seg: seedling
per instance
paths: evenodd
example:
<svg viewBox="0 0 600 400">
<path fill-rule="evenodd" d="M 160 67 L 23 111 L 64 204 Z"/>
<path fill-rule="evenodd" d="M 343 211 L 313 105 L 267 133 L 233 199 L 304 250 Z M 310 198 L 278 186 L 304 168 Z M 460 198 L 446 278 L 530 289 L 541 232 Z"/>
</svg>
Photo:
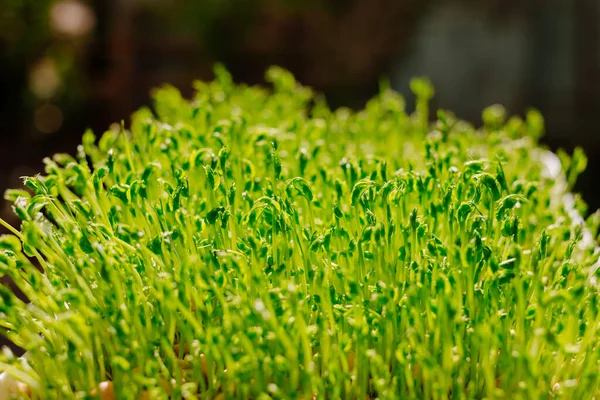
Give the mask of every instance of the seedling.
<svg viewBox="0 0 600 400">
<path fill-rule="evenodd" d="M 599 398 L 600 317 L 598 299 L 596 236 L 599 218 L 582 219 L 583 203 L 568 192 L 585 165 L 583 152 L 562 156 L 562 163 L 536 142 L 543 131 L 543 120 L 536 111 L 505 121 L 505 111 L 498 105 L 483 111 L 484 127 L 477 128 L 441 110 L 430 124 L 427 104 L 434 91 L 426 80 L 414 80 L 411 85 L 417 97 L 417 111 L 409 115 L 399 94 L 385 88 L 360 111 L 332 110 L 288 72 L 274 67 L 266 72 L 274 90 L 234 84 L 225 69 L 219 67 L 213 83 L 195 82 L 196 94 L 188 102 L 171 86 L 154 91 L 154 112 L 144 108 L 133 115 L 129 127 L 108 131 L 98 138 L 88 130 L 75 156 L 59 154 L 45 160 L 45 175 L 23 178 L 26 188 L 5 193 L 22 225 L 18 230 L 1 221 L 13 234 L 0 238 L 0 273 L 10 276 L 31 303 L 21 301 L 5 287 L 0 289 L 0 326 L 3 334 L 28 352 L 25 360 L 6 352 L 0 359 L 0 369 L 22 384 L 14 395 L 39 399 L 104 398 L 379 399 Z"/>
</svg>

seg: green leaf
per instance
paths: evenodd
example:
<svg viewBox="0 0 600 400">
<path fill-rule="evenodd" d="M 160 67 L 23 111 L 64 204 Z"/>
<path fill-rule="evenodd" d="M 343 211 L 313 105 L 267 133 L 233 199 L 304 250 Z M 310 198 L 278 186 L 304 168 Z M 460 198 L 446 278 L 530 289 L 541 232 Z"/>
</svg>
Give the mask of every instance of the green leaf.
<svg viewBox="0 0 600 400">
<path fill-rule="evenodd" d="M 162 240 L 160 236 L 158 236 L 153 239 L 147 243 L 147 248 L 153 253 L 157 255 L 161 255 L 163 253 L 162 246 Z"/>
<path fill-rule="evenodd" d="M 79 241 L 79 246 L 83 252 L 87 254 L 90 254 L 94 253 L 94 249 L 90 241 L 85 233 L 82 233 L 82 235 Z"/>
<path fill-rule="evenodd" d="M 286 187 L 292 186 L 298 190 L 309 202 L 313 200 L 313 193 L 308 183 L 304 178 L 300 177 L 295 177 L 286 181 Z"/>
<path fill-rule="evenodd" d="M 501 196 L 500 187 L 497 181 L 492 175 L 485 173 L 481 173 L 474 176 L 480 180 L 483 185 L 488 189 L 493 200 L 495 201 L 499 200 Z"/>
</svg>

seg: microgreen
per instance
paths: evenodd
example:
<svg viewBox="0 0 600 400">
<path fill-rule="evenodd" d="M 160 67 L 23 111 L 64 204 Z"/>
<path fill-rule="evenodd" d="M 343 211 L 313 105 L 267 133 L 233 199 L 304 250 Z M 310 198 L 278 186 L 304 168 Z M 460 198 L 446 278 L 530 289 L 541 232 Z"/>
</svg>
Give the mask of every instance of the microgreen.
<svg viewBox="0 0 600 400">
<path fill-rule="evenodd" d="M 287 71 L 272 67 L 266 74 L 274 90 L 234 84 L 226 70 L 218 67 L 215 82 L 195 82 L 196 95 L 187 101 L 171 86 L 154 91 L 154 113 L 145 107 L 133 115 L 128 129 L 110 130 L 98 138 L 88 130 L 75 156 L 59 154 L 45 160 L 45 175 L 24 178 L 26 189 L 6 192 L 21 223 L 19 231 L 0 221 L 13 234 L 0 237 L 0 273 L 10 276 L 31 303 L 20 301 L 7 287 L 0 288 L 0 330 L 28 353 L 26 361 L 6 352 L 0 358 L 0 368 L 27 385 L 33 399 L 90 398 L 109 388 L 117 398 L 380 399 L 413 398 L 598 398 L 600 357 L 596 235 L 599 218 L 581 219 L 582 202 L 568 192 L 586 164 L 584 153 L 562 154 L 558 170 L 548 165 L 558 159 L 538 144 L 544 121 L 538 112 L 507 120 L 505 109 L 497 105 L 483 111 L 484 126 L 477 128 L 442 110 L 430 124 L 428 102 L 434 91 L 426 80 L 414 80 L 411 85 L 417 98 L 415 113 L 407 114 L 403 98 L 386 87 L 360 111 L 332 110 Z"/>
</svg>

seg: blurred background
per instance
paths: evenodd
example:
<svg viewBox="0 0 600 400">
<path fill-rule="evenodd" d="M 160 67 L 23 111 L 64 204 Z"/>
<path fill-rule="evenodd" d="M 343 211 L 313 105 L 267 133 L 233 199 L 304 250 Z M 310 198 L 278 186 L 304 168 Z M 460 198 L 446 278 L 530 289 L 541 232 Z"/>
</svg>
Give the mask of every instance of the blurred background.
<svg viewBox="0 0 600 400">
<path fill-rule="evenodd" d="M 84 130 L 89 127 L 99 134 L 149 101 L 149 89 L 168 81 L 190 96 L 193 79 L 211 79 L 213 63 L 223 62 L 239 82 L 260 83 L 267 66 L 277 64 L 290 69 L 300 81 L 325 93 L 331 106 L 360 107 L 376 93 L 380 77 L 388 77 L 394 87 L 407 96 L 410 77 L 428 75 L 437 89 L 433 107 L 452 109 L 461 117 L 478 123 L 482 108 L 494 103 L 504 104 L 511 113 L 521 113 L 531 105 L 541 110 L 548 121 L 545 143 L 552 148 L 582 146 L 590 158 L 589 166 L 578 187 L 593 210 L 600 207 L 600 187 L 593 178 L 600 173 L 600 135 L 600 0 L 0 0 L 0 190 L 21 185 L 20 177 L 41 171 L 41 159 L 56 152 L 74 152 Z M 10 218 L 9 206 L 2 201 L 0 216 Z"/>
</svg>

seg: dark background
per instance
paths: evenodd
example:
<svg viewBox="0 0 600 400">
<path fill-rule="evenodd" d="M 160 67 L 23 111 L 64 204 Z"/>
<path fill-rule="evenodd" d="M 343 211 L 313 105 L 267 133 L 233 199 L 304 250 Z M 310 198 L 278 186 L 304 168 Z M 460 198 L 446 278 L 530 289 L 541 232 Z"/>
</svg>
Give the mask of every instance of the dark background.
<svg viewBox="0 0 600 400">
<path fill-rule="evenodd" d="M 540 109 L 548 121 L 545 141 L 551 148 L 583 146 L 591 161 L 577 188 L 594 210 L 600 206 L 600 192 L 594 178 L 600 171 L 600 139 L 598 132 L 600 109 L 600 0 L 590 0 L 176 0 L 0 0 L 0 190 L 21 185 L 20 177 L 41 171 L 41 159 L 56 152 L 74 152 L 84 130 L 89 127 L 99 134 L 149 101 L 148 90 L 164 82 L 172 83 L 189 96 L 193 79 L 212 79 L 212 64 L 223 61 L 238 81 L 261 83 L 265 68 L 275 63 L 291 70 L 301 82 L 324 92 L 332 106 L 360 107 L 376 93 L 380 77 L 389 77 L 394 87 L 406 95 L 409 78 L 416 75 L 429 75 L 437 90 L 433 106 L 454 110 L 461 117 L 478 123 L 482 108 L 494 103 L 503 103 L 511 113 L 523 113 L 530 105 Z M 9 205 L 2 201 L 0 216 L 11 219 Z"/>
</svg>

